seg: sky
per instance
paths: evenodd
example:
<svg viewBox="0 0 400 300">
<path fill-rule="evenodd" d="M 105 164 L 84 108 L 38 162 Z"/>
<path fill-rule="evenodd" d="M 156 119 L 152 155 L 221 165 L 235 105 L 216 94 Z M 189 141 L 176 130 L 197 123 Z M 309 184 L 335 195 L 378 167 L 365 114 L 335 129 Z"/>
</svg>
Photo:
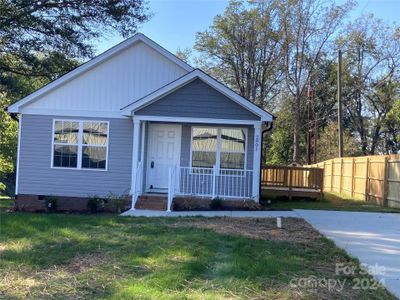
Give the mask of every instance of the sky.
<svg viewBox="0 0 400 300">
<path fill-rule="evenodd" d="M 153 14 L 151 19 L 140 26 L 138 30 L 174 54 L 177 49 L 193 48 L 195 41 L 196 32 L 207 30 L 212 23 L 214 17 L 218 14 L 222 14 L 229 1 L 227 0 L 148 0 L 149 11 Z M 350 15 L 350 19 L 355 18 L 362 14 L 372 13 L 376 16 L 389 22 L 396 22 L 400 23 L 400 0 L 358 0 L 358 5 Z M 95 43 L 97 55 L 110 48 L 123 40 L 119 35 L 114 35 L 103 38 Z M 346 1 L 344 0 L 337 0 L 338 5 Z"/>
</svg>

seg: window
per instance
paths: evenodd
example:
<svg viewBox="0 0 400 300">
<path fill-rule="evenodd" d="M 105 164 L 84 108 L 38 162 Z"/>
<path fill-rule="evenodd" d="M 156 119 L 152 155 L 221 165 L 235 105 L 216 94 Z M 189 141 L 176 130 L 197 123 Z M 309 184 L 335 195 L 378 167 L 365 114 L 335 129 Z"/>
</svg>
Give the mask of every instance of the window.
<svg viewBox="0 0 400 300">
<path fill-rule="evenodd" d="M 192 134 L 192 167 L 196 167 L 211 168 L 216 164 L 217 142 L 217 129 L 209 128 L 200 128 L 194 127 Z"/>
<path fill-rule="evenodd" d="M 220 167 L 223 169 L 244 169 L 245 163 L 245 134 L 243 129 L 221 129 L 221 142 Z"/>
<path fill-rule="evenodd" d="M 53 159 L 52 166 L 64 168 L 89 169 L 106 170 L 107 153 L 108 143 L 108 122 L 88 121 L 56 120 L 54 121 L 53 144 Z"/>
<path fill-rule="evenodd" d="M 211 168 L 215 165 L 222 169 L 245 169 L 246 145 L 246 129 L 230 128 L 220 128 L 192 127 L 192 167 L 196 167 Z"/>
</svg>

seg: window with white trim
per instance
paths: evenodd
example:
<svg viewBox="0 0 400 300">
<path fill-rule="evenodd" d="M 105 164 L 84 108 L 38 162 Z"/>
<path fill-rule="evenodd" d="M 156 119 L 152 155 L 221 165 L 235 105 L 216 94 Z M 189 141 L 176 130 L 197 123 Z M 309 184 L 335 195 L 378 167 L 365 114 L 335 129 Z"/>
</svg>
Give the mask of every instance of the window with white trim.
<svg viewBox="0 0 400 300">
<path fill-rule="evenodd" d="M 63 120 L 54 120 L 53 145 L 53 167 L 66 168 L 86 169 L 105 170 L 107 167 L 108 137 L 108 122 L 102 121 L 85 121 Z"/>
<path fill-rule="evenodd" d="M 241 170 L 245 169 L 246 151 L 246 130 L 238 128 L 219 128 L 197 127 L 192 127 L 192 159 L 191 163 L 192 167 L 212 168 L 214 165 L 222 169 L 237 169 Z"/>
</svg>

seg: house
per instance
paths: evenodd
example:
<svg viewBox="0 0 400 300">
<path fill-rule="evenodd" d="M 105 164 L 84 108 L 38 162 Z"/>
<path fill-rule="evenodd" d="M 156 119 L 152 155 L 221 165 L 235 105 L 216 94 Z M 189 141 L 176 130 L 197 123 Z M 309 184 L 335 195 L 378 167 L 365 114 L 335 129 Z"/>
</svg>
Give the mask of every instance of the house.
<svg viewBox="0 0 400 300">
<path fill-rule="evenodd" d="M 38 200 L 50 195 L 60 197 L 72 208 L 86 203 L 88 197 L 96 195 L 102 197 L 127 193 L 132 196 L 133 210 L 139 196 L 148 193 L 159 193 L 168 196 L 168 210 L 175 196 L 191 196 L 205 198 L 219 197 L 225 199 L 259 199 L 259 185 L 262 131 L 271 126 L 273 116 L 198 69 L 193 68 L 142 34 L 137 34 L 15 103 L 8 108 L 9 113 L 19 114 L 19 136 L 16 178 L 16 194 L 19 205 L 28 208 Z"/>
</svg>

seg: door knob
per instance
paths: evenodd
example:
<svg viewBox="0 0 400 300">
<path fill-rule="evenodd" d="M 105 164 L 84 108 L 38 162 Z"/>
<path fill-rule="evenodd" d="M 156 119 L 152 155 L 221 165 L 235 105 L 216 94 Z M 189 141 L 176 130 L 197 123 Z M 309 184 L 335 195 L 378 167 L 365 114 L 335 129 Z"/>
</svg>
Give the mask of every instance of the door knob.
<svg viewBox="0 0 400 300">
<path fill-rule="evenodd" d="M 151 161 L 151 166 L 149 167 L 154 168 L 154 161 Z"/>
</svg>

